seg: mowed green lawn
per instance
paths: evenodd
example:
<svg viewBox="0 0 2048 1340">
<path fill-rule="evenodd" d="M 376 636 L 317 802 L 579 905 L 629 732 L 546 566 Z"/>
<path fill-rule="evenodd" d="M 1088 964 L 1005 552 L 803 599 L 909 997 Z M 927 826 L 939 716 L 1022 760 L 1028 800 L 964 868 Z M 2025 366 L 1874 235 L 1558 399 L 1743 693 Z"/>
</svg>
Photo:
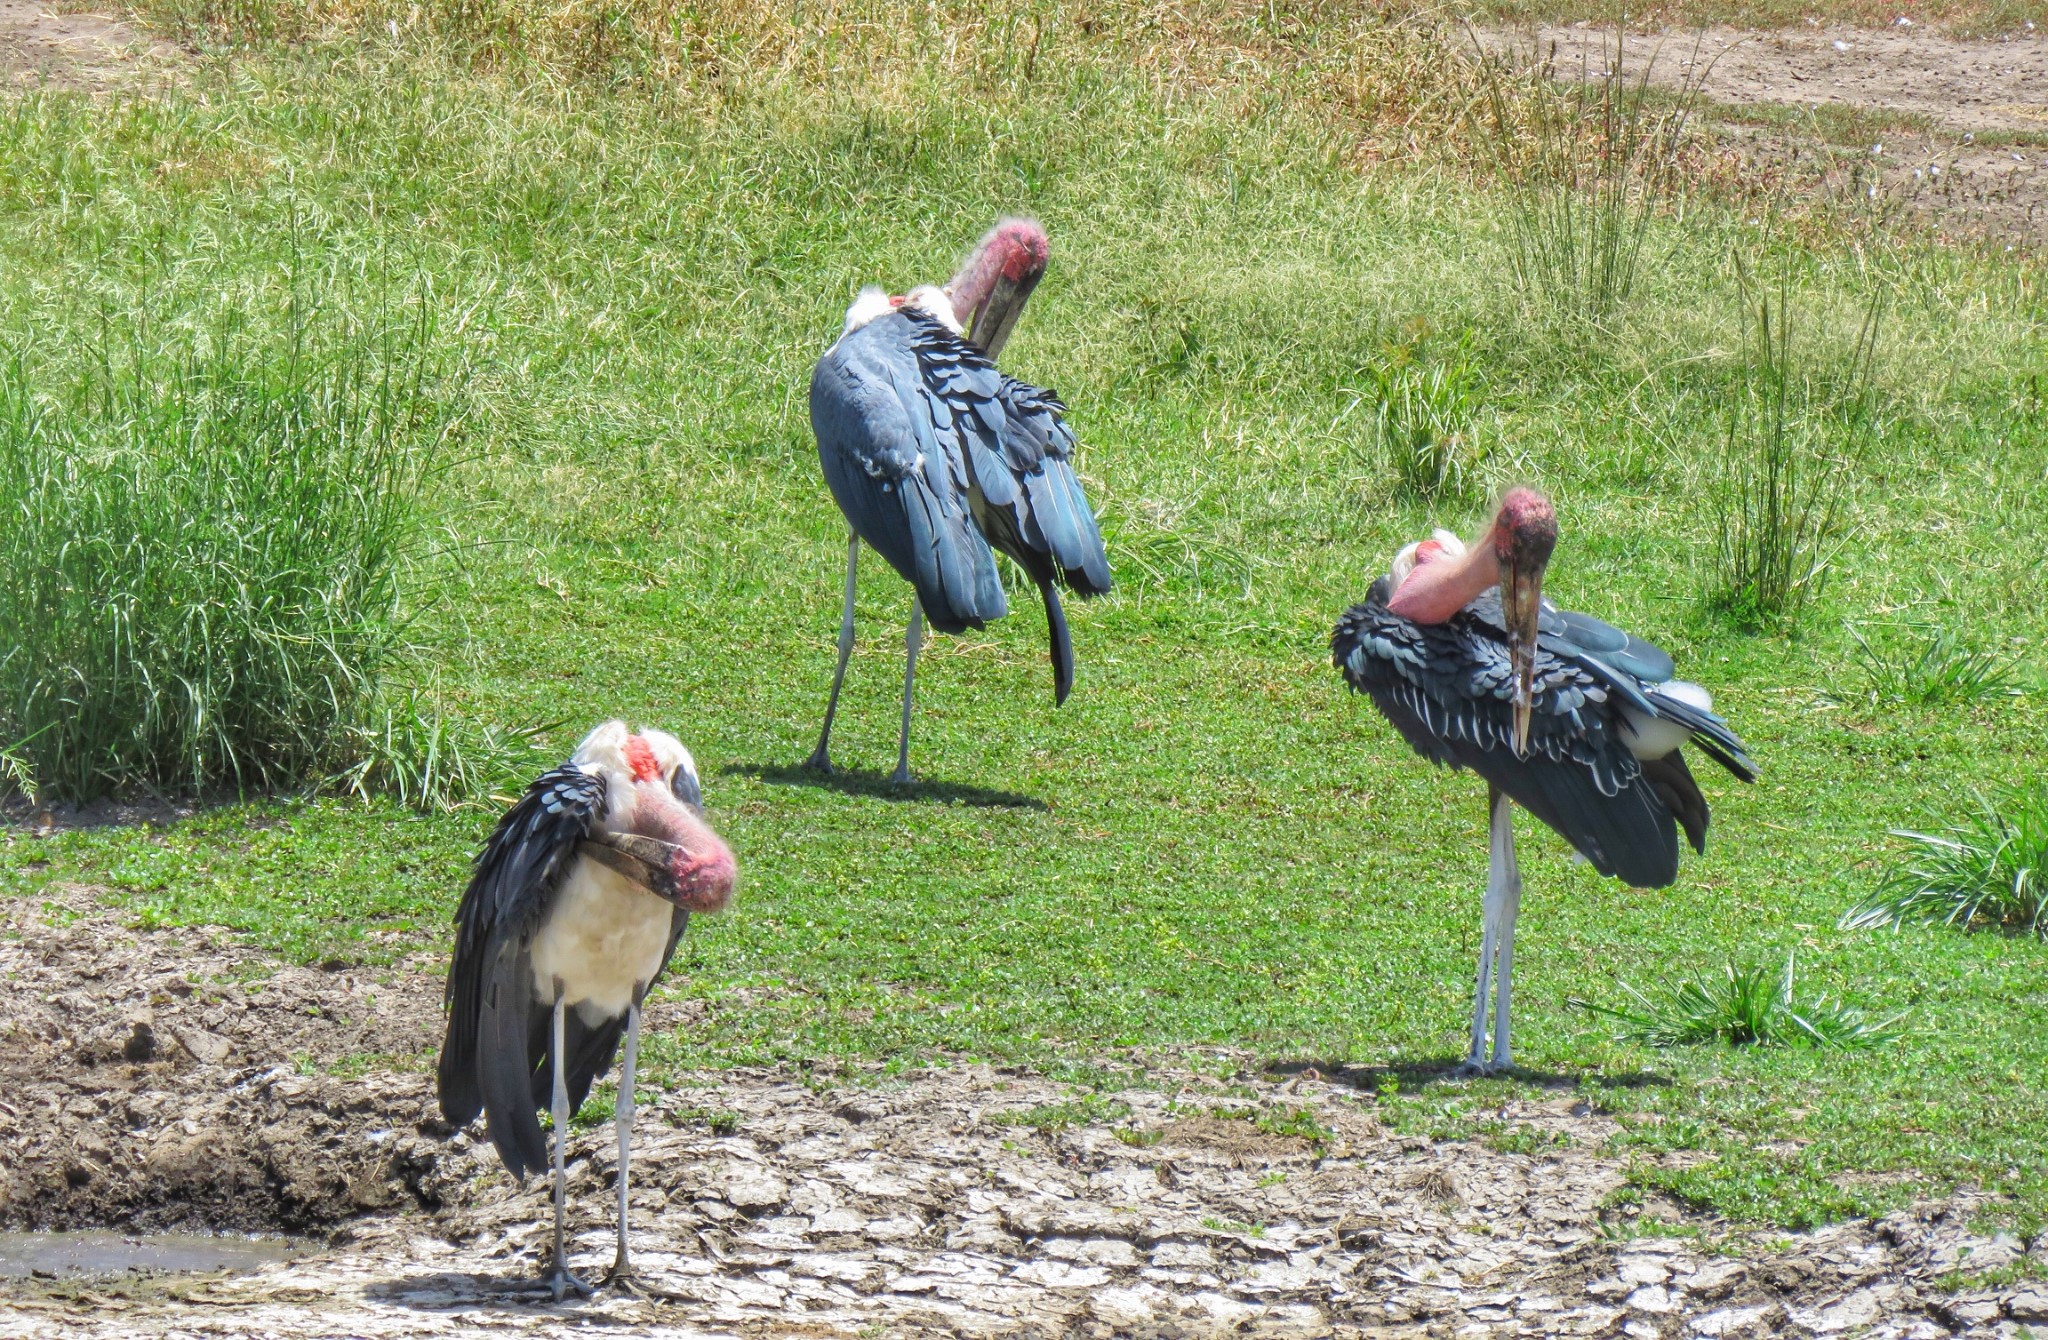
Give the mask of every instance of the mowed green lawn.
<svg viewBox="0 0 2048 1340">
<path fill-rule="evenodd" d="M 466 73 L 427 55 L 345 44 L 195 62 L 182 85 L 149 98 L 14 94 L 0 111 L 0 333 L 49 357 L 146 312 L 154 339 L 235 300 L 262 309 L 298 284 L 430 303 L 468 410 L 432 546 L 415 559 L 412 678 L 477 723 L 555 723 L 535 771 L 607 715 L 670 728 L 696 751 L 711 815 L 743 863 L 733 909 L 694 925 L 665 990 L 702 1003 L 701 1022 L 650 1046 L 658 1069 L 990 1057 L 1087 1072 L 1164 1055 L 1359 1066 L 1399 1120 L 1461 1133 L 1513 1094 L 1582 1091 L 1629 1117 L 1638 1178 L 1740 1219 L 1798 1225 L 1973 1183 L 2010 1192 L 2009 1215 L 2031 1226 L 2048 1210 L 2048 944 L 1933 930 L 1843 934 L 1835 920 L 1872 881 L 1887 827 L 1940 824 L 1981 790 L 2042 777 L 2048 749 L 2042 520 L 2048 513 L 2039 268 L 1885 236 L 1778 226 L 1702 203 L 1653 227 L 1641 301 L 1607 334 L 1531 315 L 1512 283 L 1505 202 L 1451 169 L 1352 166 L 1371 129 L 1258 80 L 1177 83 L 1071 32 L 1029 74 L 924 63 L 756 78 L 666 98 L 573 80 Z M 1357 402 L 1373 358 L 1426 326 L 1443 342 L 1468 332 L 1485 379 L 1486 488 L 1526 479 L 1555 496 L 1564 528 L 1550 593 L 1667 645 L 1748 740 L 1765 776 L 1750 789 L 1695 761 L 1716 813 L 1710 850 L 1659 893 L 1604 882 L 1524 819 L 1525 898 L 1515 965 L 1518 1079 L 1454 1086 L 1431 1076 L 1463 1051 L 1485 863 L 1482 785 L 1418 761 L 1328 666 L 1327 632 L 1408 537 L 1484 520 L 1483 496 L 1433 507 L 1395 495 Z M 870 555 L 834 756 L 852 775 L 828 786 L 801 775 L 828 689 L 845 542 L 805 421 L 805 380 L 859 283 L 938 280 L 995 215 L 1028 210 L 1046 222 L 1056 255 L 1004 362 L 1068 399 L 1120 587 L 1109 600 L 1070 607 L 1081 679 L 1057 711 L 1033 597 L 987 634 L 934 639 L 921 662 L 911 791 L 889 788 L 908 588 Z M 496 818 L 318 800 L 226 806 L 174 827 L 4 836 L 0 886 L 18 897 L 82 881 L 161 924 L 225 923 L 292 957 L 381 960 L 444 941 L 470 853 Z M 1798 349 L 1824 370 L 1844 359 L 1873 284 L 1887 294 L 1876 370 L 1884 428 L 1859 465 L 1828 590 L 1800 636 L 1741 634 L 1702 607 L 1716 542 L 1712 468 L 1741 336 L 1733 254 L 1792 291 Z M 1565 1002 L 1793 949 L 1809 989 L 1911 1016 L 1901 1043 L 1876 1052 L 1645 1050 Z M 1844 620 L 1932 625 L 2020 657 L 2025 696 L 1941 709 L 1860 703 Z M 1718 1155 L 1676 1174 L 1646 1157 L 1672 1147 Z"/>
</svg>

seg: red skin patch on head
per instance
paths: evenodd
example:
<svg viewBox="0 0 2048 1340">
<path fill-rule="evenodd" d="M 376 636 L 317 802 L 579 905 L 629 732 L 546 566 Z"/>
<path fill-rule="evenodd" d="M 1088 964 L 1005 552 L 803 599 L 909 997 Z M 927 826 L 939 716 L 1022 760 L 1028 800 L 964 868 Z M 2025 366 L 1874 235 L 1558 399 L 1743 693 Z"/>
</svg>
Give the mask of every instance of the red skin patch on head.
<svg viewBox="0 0 2048 1340">
<path fill-rule="evenodd" d="M 1034 222 L 1027 220 L 1008 220 L 998 226 L 990 242 L 1001 251 L 1003 277 L 1015 282 L 1044 269 L 1049 259 L 1049 242 L 1042 228 Z"/>
<path fill-rule="evenodd" d="M 890 295 L 889 300 L 891 308 L 900 308 L 907 300 L 907 295 Z"/>
<path fill-rule="evenodd" d="M 1414 556 L 1415 565 L 1419 566 L 1441 557 L 1444 552 L 1444 547 L 1438 540 L 1430 539 L 1419 544 Z"/>
<path fill-rule="evenodd" d="M 661 769 L 650 746 L 642 737 L 635 735 L 629 737 L 624 747 L 625 757 L 636 781 L 658 781 L 661 777 Z"/>
<path fill-rule="evenodd" d="M 1494 547 L 1504 563 L 1518 548 L 1535 557 L 1539 563 L 1547 560 L 1558 535 L 1555 511 L 1548 499 L 1531 488 L 1515 487 L 1504 496 L 1497 514 L 1493 534 Z"/>
</svg>

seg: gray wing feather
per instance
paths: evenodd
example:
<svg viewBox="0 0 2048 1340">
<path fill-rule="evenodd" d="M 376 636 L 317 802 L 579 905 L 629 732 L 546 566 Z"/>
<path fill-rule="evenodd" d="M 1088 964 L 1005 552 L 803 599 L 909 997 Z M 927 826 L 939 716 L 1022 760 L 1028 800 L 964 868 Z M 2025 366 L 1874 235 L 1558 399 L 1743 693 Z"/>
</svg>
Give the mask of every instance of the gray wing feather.
<svg viewBox="0 0 2048 1340">
<path fill-rule="evenodd" d="M 975 524 L 967 491 L 968 469 L 958 445 L 936 429 L 907 327 L 897 314 L 876 320 L 840 340 L 816 365 L 810 388 L 810 415 L 828 485 L 855 532 L 915 587 L 926 616 L 940 631 L 958 632 L 1004 616 L 1008 604 L 988 544 Z"/>
</svg>

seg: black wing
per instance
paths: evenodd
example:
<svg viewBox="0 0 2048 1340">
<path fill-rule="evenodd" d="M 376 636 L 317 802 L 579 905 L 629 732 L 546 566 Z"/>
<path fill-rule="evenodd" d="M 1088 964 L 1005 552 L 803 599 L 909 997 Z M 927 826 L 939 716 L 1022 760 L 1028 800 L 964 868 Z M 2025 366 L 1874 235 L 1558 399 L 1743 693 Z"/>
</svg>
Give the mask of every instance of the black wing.
<svg viewBox="0 0 2048 1340">
<path fill-rule="evenodd" d="M 447 987 L 448 1028 L 438 1066 L 438 1090 L 443 1116 L 458 1127 L 487 1112 L 490 1136 L 508 1170 L 517 1178 L 546 1166 L 546 1148 L 531 1099 L 534 1084 L 531 1039 L 535 1013 L 545 1022 L 550 1014 L 533 1000 L 528 944 L 578 857 L 577 846 L 606 808 L 605 778 L 566 764 L 541 776 L 503 817 L 477 857 L 474 872 L 457 911 L 457 940 Z"/>
<path fill-rule="evenodd" d="M 1512 744 L 1512 674 L 1496 608 L 1477 602 L 1443 625 L 1417 625 L 1386 610 L 1385 578 L 1339 621 L 1332 643 L 1333 661 L 1353 687 L 1367 694 L 1416 751 L 1443 764 L 1473 769 L 1566 839 L 1601 872 L 1639 887 L 1664 887 L 1677 877 L 1679 818 L 1696 846 L 1703 846 L 1708 811 L 1680 757 L 1642 764 L 1624 743 L 1621 703 L 1670 717 L 1666 703 L 1723 735 L 1746 765 L 1740 745 L 1717 718 L 1651 692 L 1609 665 L 1580 654 L 1567 641 L 1572 627 L 1557 611 L 1546 611 L 1536 662 L 1529 755 L 1518 758 Z"/>
</svg>

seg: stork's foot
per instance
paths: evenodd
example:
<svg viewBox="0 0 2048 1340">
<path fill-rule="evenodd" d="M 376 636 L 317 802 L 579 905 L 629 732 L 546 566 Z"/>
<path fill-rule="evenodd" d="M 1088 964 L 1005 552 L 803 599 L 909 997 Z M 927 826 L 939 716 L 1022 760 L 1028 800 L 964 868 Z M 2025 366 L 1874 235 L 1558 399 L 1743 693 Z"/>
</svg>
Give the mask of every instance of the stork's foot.
<svg viewBox="0 0 2048 1340">
<path fill-rule="evenodd" d="M 1512 1062 L 1506 1058 L 1497 1058 L 1492 1060 L 1476 1057 L 1469 1057 L 1449 1074 L 1451 1079 L 1468 1079 L 1494 1077 L 1512 1070 Z"/>
<path fill-rule="evenodd" d="M 889 780 L 892 785 L 905 786 L 912 784 L 913 778 L 907 767 L 900 767 L 890 774 Z"/>
<path fill-rule="evenodd" d="M 625 1258 L 616 1259 L 611 1269 L 600 1282 L 601 1288 L 629 1297 L 645 1298 L 652 1292 L 639 1278 Z"/>
<path fill-rule="evenodd" d="M 558 1264 L 548 1272 L 544 1282 L 558 1303 L 573 1293 L 577 1298 L 589 1298 L 596 1292 L 593 1286 L 576 1275 L 564 1265 Z"/>
<path fill-rule="evenodd" d="M 806 760 L 803 765 L 805 769 L 828 775 L 834 773 L 835 769 L 827 753 L 822 747 L 812 753 Z"/>
</svg>

